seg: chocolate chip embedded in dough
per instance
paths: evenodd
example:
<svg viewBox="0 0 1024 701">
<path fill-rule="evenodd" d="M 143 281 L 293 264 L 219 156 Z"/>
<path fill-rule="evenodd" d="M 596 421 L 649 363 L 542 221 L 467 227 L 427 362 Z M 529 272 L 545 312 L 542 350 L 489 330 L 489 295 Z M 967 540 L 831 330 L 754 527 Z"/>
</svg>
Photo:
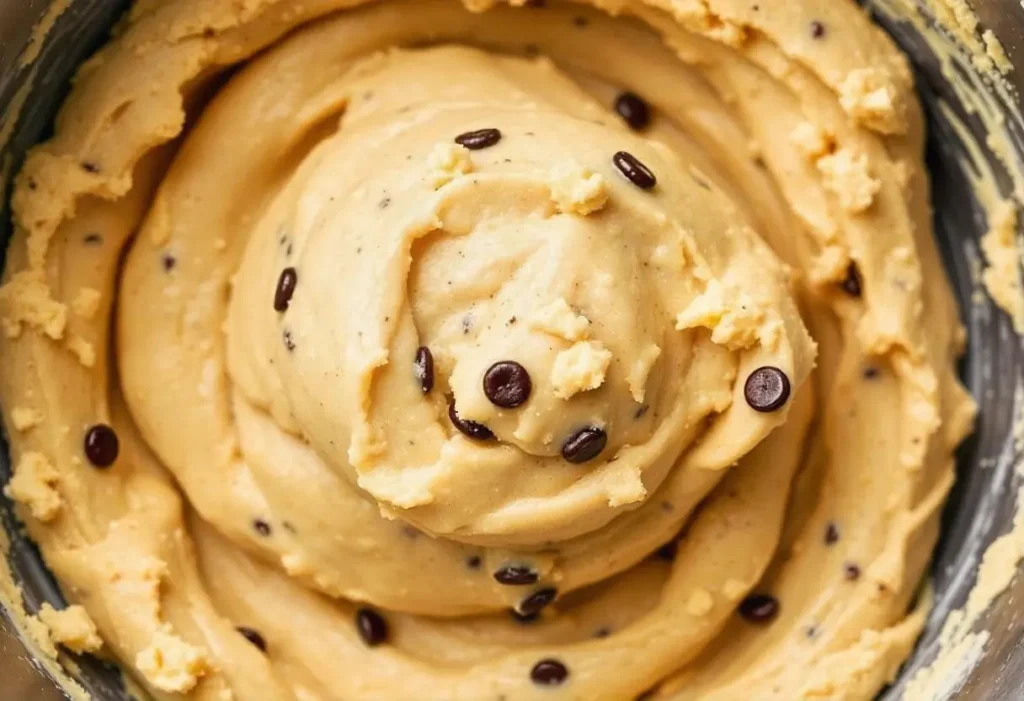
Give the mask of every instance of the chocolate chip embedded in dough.
<svg viewBox="0 0 1024 701">
<path fill-rule="evenodd" d="M 861 575 L 861 569 L 856 563 L 844 563 L 843 569 L 844 577 L 850 581 L 855 581 L 859 579 Z"/>
<path fill-rule="evenodd" d="M 615 110 L 632 129 L 638 131 L 645 129 L 650 124 L 651 114 L 648 103 L 635 93 L 627 91 L 620 94 L 615 101 Z"/>
<path fill-rule="evenodd" d="M 253 519 L 253 528 L 258 534 L 264 537 L 269 537 L 272 531 L 270 524 L 264 520 L 259 518 Z"/>
<path fill-rule="evenodd" d="M 467 132 L 459 135 L 455 138 L 455 143 L 471 150 L 481 150 L 495 145 L 501 140 L 502 135 L 499 129 L 493 128 L 486 128 Z"/>
<path fill-rule="evenodd" d="M 815 20 L 810 23 L 810 33 L 813 39 L 820 39 L 824 37 L 826 33 L 826 26 L 820 21 Z"/>
<path fill-rule="evenodd" d="M 778 613 L 780 606 L 778 601 L 775 597 L 765 594 L 752 594 L 743 600 L 740 605 L 738 610 L 741 616 L 749 621 L 757 623 L 766 623 L 774 619 Z"/>
<path fill-rule="evenodd" d="M 171 272 L 175 267 L 177 263 L 177 259 L 173 255 L 169 253 L 164 253 L 161 257 L 161 263 L 163 268 L 165 272 Z"/>
<path fill-rule="evenodd" d="M 96 467 L 105 468 L 113 465 L 119 455 L 119 439 L 113 428 L 105 424 L 95 424 L 86 431 L 84 439 L 84 453 L 91 464 Z"/>
<path fill-rule="evenodd" d="M 561 454 L 566 461 L 575 464 L 582 464 L 595 458 L 603 451 L 607 444 L 607 435 L 605 431 L 598 427 L 591 426 L 581 429 L 567 439 L 562 447 Z"/>
<path fill-rule="evenodd" d="M 513 586 L 534 584 L 538 581 L 539 577 L 538 573 L 528 565 L 520 564 L 505 564 L 493 573 L 494 579 L 500 584 Z"/>
<path fill-rule="evenodd" d="M 542 610 L 556 599 L 558 590 L 552 587 L 542 589 L 538 590 L 526 597 L 518 603 L 514 610 L 519 614 L 526 616 L 539 614 Z"/>
<path fill-rule="evenodd" d="M 449 418 L 456 429 L 471 439 L 482 441 L 490 440 L 494 438 L 493 432 L 483 424 L 474 421 L 466 420 L 462 420 L 459 416 L 455 405 L 454 398 L 449 399 Z"/>
<path fill-rule="evenodd" d="M 853 262 L 848 266 L 846 278 L 840 284 L 841 288 L 849 295 L 853 297 L 861 297 L 862 293 L 862 283 L 858 268 Z"/>
<path fill-rule="evenodd" d="M 252 644 L 262 652 L 266 652 L 267 648 L 266 642 L 262 635 L 257 631 L 251 628 L 244 626 L 237 626 L 236 630 Z"/>
<path fill-rule="evenodd" d="M 569 676 L 569 671 L 565 665 L 558 660 L 551 658 L 539 660 L 532 668 L 530 674 L 531 679 L 535 684 L 543 686 L 557 686 L 562 684 Z"/>
<path fill-rule="evenodd" d="M 613 155 L 613 163 L 622 175 L 628 179 L 634 185 L 643 190 L 651 190 L 656 186 L 657 181 L 656 177 L 650 169 L 638 159 L 630 153 L 624 151 L 620 151 Z"/>
<path fill-rule="evenodd" d="M 297 283 L 297 270 L 293 267 L 287 267 L 281 273 L 275 290 L 274 301 L 274 309 L 279 312 L 283 312 L 287 310 L 296 287 Z"/>
<path fill-rule="evenodd" d="M 528 371 L 520 364 L 514 361 L 501 361 L 492 365 L 484 375 L 483 384 L 483 390 L 489 401 L 497 406 L 504 408 L 515 408 L 520 406 L 528 400 L 532 390 L 532 382 Z"/>
<path fill-rule="evenodd" d="M 374 647 L 386 642 L 388 637 L 388 626 L 386 621 L 379 613 L 372 609 L 368 608 L 361 608 L 356 612 L 355 621 L 357 630 L 360 636 L 366 645 L 370 647 Z"/>
<path fill-rule="evenodd" d="M 480 569 L 482 562 L 482 558 L 478 555 L 473 555 L 466 558 L 466 565 L 469 569 L 476 570 Z"/>
<path fill-rule="evenodd" d="M 745 398 L 749 406 L 759 412 L 772 412 L 782 407 L 788 399 L 790 394 L 790 382 L 785 373 L 779 369 L 771 366 L 763 366 L 753 371 L 747 378 L 744 389 Z"/>
<path fill-rule="evenodd" d="M 414 359 L 414 371 L 423 393 L 427 395 L 433 388 L 435 379 L 434 374 L 434 363 L 432 354 L 428 347 L 422 346 L 417 349 Z"/>
<path fill-rule="evenodd" d="M 840 537 L 839 529 L 836 523 L 830 521 L 826 525 L 824 539 L 825 545 L 832 545 L 839 541 Z"/>
</svg>

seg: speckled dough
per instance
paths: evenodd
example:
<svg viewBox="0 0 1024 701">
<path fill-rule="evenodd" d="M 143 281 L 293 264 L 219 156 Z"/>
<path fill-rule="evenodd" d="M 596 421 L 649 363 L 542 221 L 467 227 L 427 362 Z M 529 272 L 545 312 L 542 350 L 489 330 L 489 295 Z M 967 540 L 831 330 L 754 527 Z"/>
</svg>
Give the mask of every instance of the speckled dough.
<svg viewBox="0 0 1024 701">
<path fill-rule="evenodd" d="M 914 598 L 937 534 L 938 513 L 953 479 L 952 451 L 969 430 L 974 409 L 952 370 L 964 339 L 931 237 L 921 118 L 905 60 L 852 2 L 758 4 L 656 0 L 517 7 L 444 1 L 139 0 L 111 43 L 83 66 L 51 140 L 31 152 L 12 200 L 17 228 L 0 297 L 0 397 L 17 470 L 7 489 L 75 608 L 49 614 L 72 648 L 112 653 L 158 699 L 627 699 L 649 690 L 672 699 L 869 699 L 895 674 L 921 629 L 924 608 Z M 502 409 L 483 377 L 499 361 L 518 362 L 531 378 L 526 402 Z M 623 89 L 650 103 L 652 123 L 635 132 L 613 108 Z M 113 426 L 120 448 L 111 466 L 82 444 L 94 424 Z M 789 392 L 767 398 L 746 380 L 763 365 L 783 371 Z M 415 361 L 425 346 L 432 360 L 432 384 Z"/>
</svg>

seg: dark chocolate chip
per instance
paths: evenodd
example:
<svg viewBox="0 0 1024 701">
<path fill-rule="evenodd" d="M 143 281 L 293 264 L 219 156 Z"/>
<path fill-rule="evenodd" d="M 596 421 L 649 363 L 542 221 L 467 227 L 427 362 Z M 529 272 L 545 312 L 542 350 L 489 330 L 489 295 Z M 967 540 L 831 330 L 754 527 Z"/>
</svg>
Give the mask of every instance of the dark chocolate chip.
<svg viewBox="0 0 1024 701">
<path fill-rule="evenodd" d="M 85 161 L 81 163 L 82 169 L 87 172 L 93 174 L 97 174 L 101 171 L 99 165 L 94 162 L 89 161 Z"/>
<path fill-rule="evenodd" d="M 260 536 L 269 537 L 272 531 L 270 524 L 264 520 L 258 518 L 253 520 L 253 527 Z"/>
<path fill-rule="evenodd" d="M 531 670 L 530 677 L 535 684 L 545 686 L 555 686 L 560 685 L 565 682 L 569 675 L 569 671 L 563 663 L 555 659 L 548 658 L 541 660 L 535 664 Z"/>
<path fill-rule="evenodd" d="M 527 585 L 537 583 L 539 576 L 537 572 L 527 565 L 517 564 L 508 564 L 504 565 L 494 572 L 494 579 L 501 584 L 506 585 Z"/>
<path fill-rule="evenodd" d="M 97 245 L 101 244 L 103 240 L 102 236 L 98 233 L 93 232 L 85 235 L 83 240 L 85 244 L 90 245 Z"/>
<path fill-rule="evenodd" d="M 488 399 L 497 406 L 504 408 L 515 408 L 520 406 L 528 400 L 532 389 L 532 383 L 529 373 L 522 365 L 514 361 L 502 361 L 494 364 L 488 369 L 483 378 L 483 390 Z"/>
<path fill-rule="evenodd" d="M 790 392 L 790 383 L 786 374 L 779 369 L 771 366 L 763 366 L 753 371 L 747 378 L 744 389 L 745 398 L 749 406 L 759 412 L 772 412 L 783 406 L 789 398 Z"/>
<path fill-rule="evenodd" d="M 770 621 L 778 614 L 779 608 L 779 603 L 777 599 L 770 595 L 764 594 L 752 594 L 743 600 L 738 609 L 741 616 L 752 622 L 761 623 L 765 623 Z"/>
<path fill-rule="evenodd" d="M 524 624 L 529 624 L 537 621 L 540 617 L 539 612 L 529 613 L 520 613 L 513 608 L 508 610 L 510 615 L 517 623 Z"/>
<path fill-rule="evenodd" d="M 84 439 L 84 452 L 90 463 L 96 467 L 105 468 L 110 466 L 116 461 L 119 451 L 119 439 L 113 428 L 105 424 L 96 424 L 87 430 Z"/>
<path fill-rule="evenodd" d="M 173 270 L 177 263 L 177 259 L 173 255 L 169 253 L 164 253 L 161 259 L 162 266 L 165 272 L 169 272 Z"/>
<path fill-rule="evenodd" d="M 283 312 L 287 310 L 296 287 L 297 283 L 297 270 L 291 266 L 283 270 L 280 275 L 275 292 L 274 301 L 274 309 L 279 312 Z"/>
<path fill-rule="evenodd" d="M 810 30 L 811 36 L 815 39 L 819 39 L 823 37 L 826 33 L 826 29 L 824 24 L 820 21 L 815 20 L 810 23 Z"/>
<path fill-rule="evenodd" d="M 613 155 L 613 163 L 620 172 L 625 177 L 632 183 L 641 189 L 646 190 L 650 190 L 654 188 L 657 182 L 655 175 L 640 161 L 634 156 L 628 152 L 620 151 Z"/>
<path fill-rule="evenodd" d="M 471 150 L 479 150 L 490 147 L 498 143 L 502 136 L 500 130 L 493 128 L 486 128 L 468 132 L 461 134 L 455 138 L 455 142 Z"/>
<path fill-rule="evenodd" d="M 357 630 L 360 636 L 366 645 L 370 647 L 375 647 L 387 641 L 388 635 L 388 626 L 386 620 L 378 613 L 374 610 L 369 608 L 361 608 L 356 612 L 355 621 Z"/>
<path fill-rule="evenodd" d="M 841 286 L 844 291 L 851 296 L 856 297 L 860 297 L 862 293 L 862 285 L 860 275 L 856 264 L 850 263 L 847 272 L 846 278 L 842 281 Z"/>
<path fill-rule="evenodd" d="M 235 630 L 261 651 L 266 653 L 267 647 L 266 642 L 262 635 L 257 631 L 251 628 L 243 626 L 238 626 Z"/>
<path fill-rule="evenodd" d="M 648 412 L 650 408 L 649 404 L 644 404 L 638 407 L 634 413 L 634 419 L 639 420 L 643 418 Z"/>
<path fill-rule="evenodd" d="M 848 581 L 855 581 L 859 579 L 861 575 L 861 570 L 859 566 L 853 563 L 845 563 L 843 568 L 844 576 Z"/>
<path fill-rule="evenodd" d="M 840 533 L 837 525 L 833 522 L 828 522 L 826 526 L 824 539 L 825 545 L 832 545 L 839 541 L 840 537 Z"/>
<path fill-rule="evenodd" d="M 29 178 L 27 182 L 27 187 L 28 185 L 29 190 L 35 191 L 38 187 L 37 183 L 34 179 L 30 178 Z"/>
<path fill-rule="evenodd" d="M 431 351 L 426 346 L 422 346 L 417 349 L 414 359 L 414 368 L 415 376 L 419 383 L 422 391 L 425 395 L 430 392 L 434 385 L 434 364 Z"/>
<path fill-rule="evenodd" d="M 610 636 L 612 632 L 610 628 L 606 627 L 601 627 L 593 632 L 593 637 L 598 639 L 605 638 Z"/>
<path fill-rule="evenodd" d="M 615 104 L 616 111 L 631 128 L 638 131 L 645 129 L 650 124 L 650 109 L 647 103 L 640 97 L 634 93 L 630 92 L 624 92 L 617 97 Z"/>
<path fill-rule="evenodd" d="M 285 346 L 288 351 L 293 351 L 296 347 L 291 331 L 285 328 L 282 333 L 283 342 Z"/>
<path fill-rule="evenodd" d="M 477 555 L 473 555 L 466 558 L 466 566 L 470 569 L 476 570 L 480 568 L 482 564 L 482 558 Z"/>
<path fill-rule="evenodd" d="M 872 366 L 866 366 L 862 372 L 862 376 L 866 379 L 875 379 L 880 375 L 880 371 L 876 367 Z"/>
<path fill-rule="evenodd" d="M 672 561 L 675 559 L 678 549 L 678 543 L 675 539 L 660 546 L 656 552 L 658 558 L 667 561 Z"/>
<path fill-rule="evenodd" d="M 493 439 L 494 435 L 492 431 L 484 425 L 475 421 L 463 420 L 458 416 L 453 397 L 449 401 L 449 408 L 448 413 L 451 421 L 455 428 L 468 437 L 477 440 L 484 441 Z"/>
<path fill-rule="evenodd" d="M 582 464 L 595 458 L 605 449 L 607 442 L 607 434 L 602 428 L 592 426 L 581 429 L 566 440 L 562 447 L 561 454 L 566 461 L 575 464 Z"/>
<path fill-rule="evenodd" d="M 520 615 L 535 615 L 555 600 L 557 593 L 556 588 L 545 588 L 536 591 L 519 602 L 515 609 Z"/>
</svg>

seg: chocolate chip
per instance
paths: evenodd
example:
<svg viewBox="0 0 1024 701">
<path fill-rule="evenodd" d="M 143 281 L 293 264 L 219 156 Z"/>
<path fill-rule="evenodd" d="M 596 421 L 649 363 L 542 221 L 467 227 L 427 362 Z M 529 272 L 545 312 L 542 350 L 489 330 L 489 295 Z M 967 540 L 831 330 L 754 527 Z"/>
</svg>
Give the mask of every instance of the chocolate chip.
<svg viewBox="0 0 1024 701">
<path fill-rule="evenodd" d="M 93 174 L 98 174 L 100 171 L 100 167 L 94 162 L 88 161 L 84 161 L 81 163 L 81 167 L 85 172 Z"/>
<path fill-rule="evenodd" d="M 526 615 L 526 616 L 539 614 L 541 610 L 554 601 L 557 595 L 557 590 L 554 588 L 545 588 L 537 591 L 520 601 L 514 610 L 521 615 Z"/>
<path fill-rule="evenodd" d="M 566 461 L 575 464 L 581 464 L 596 458 L 607 445 L 607 434 L 603 429 L 591 426 L 581 429 L 566 440 L 562 447 L 561 454 Z"/>
<path fill-rule="evenodd" d="M 259 632 L 251 628 L 243 626 L 238 626 L 235 630 L 261 651 L 266 653 L 267 645 L 265 640 Z"/>
<path fill-rule="evenodd" d="M 476 555 L 473 555 L 466 558 L 466 566 L 470 569 L 476 570 L 480 568 L 482 564 L 482 560 L 480 556 Z"/>
<path fill-rule="evenodd" d="M 646 190 L 650 190 L 655 187 L 657 180 L 654 174 L 640 161 L 634 156 L 628 152 L 620 151 L 613 156 L 613 162 L 617 169 L 632 183 L 641 189 Z"/>
<path fill-rule="evenodd" d="M 771 366 L 763 366 L 752 372 L 747 378 L 744 389 L 745 398 L 749 406 L 759 412 L 772 412 L 783 406 L 789 398 L 790 390 L 789 380 L 785 373 L 779 369 Z"/>
<path fill-rule="evenodd" d="M 854 263 L 850 263 L 847 270 L 846 278 L 842 281 L 841 286 L 844 291 L 851 296 L 856 297 L 860 297 L 862 293 L 862 285 L 860 275 L 858 269 Z"/>
<path fill-rule="evenodd" d="M 825 35 L 826 31 L 825 25 L 821 22 L 816 20 L 810 23 L 810 30 L 811 36 L 815 39 L 820 39 Z"/>
<path fill-rule="evenodd" d="M 743 600 L 738 609 L 741 616 L 752 622 L 761 623 L 765 623 L 770 621 L 778 614 L 779 608 L 779 603 L 777 599 L 770 595 L 764 594 L 752 594 Z"/>
<path fill-rule="evenodd" d="M 296 346 L 293 339 L 291 331 L 285 328 L 282 333 L 283 342 L 285 346 L 288 351 L 293 351 Z"/>
<path fill-rule="evenodd" d="M 631 128 L 638 131 L 642 130 L 648 126 L 650 122 L 650 109 L 648 105 L 644 100 L 634 93 L 628 91 L 619 95 L 615 103 L 615 110 Z"/>
<path fill-rule="evenodd" d="M 102 468 L 109 467 L 116 461 L 119 451 L 119 439 L 113 428 L 105 424 L 96 424 L 87 430 L 84 439 L 84 451 L 87 458 L 93 466 Z"/>
<path fill-rule="evenodd" d="M 494 579 L 501 584 L 514 586 L 519 585 L 527 585 L 537 583 L 539 576 L 537 572 L 527 565 L 517 564 L 509 564 L 504 565 L 494 572 Z"/>
<path fill-rule="evenodd" d="M 253 527 L 260 536 L 269 537 L 272 531 L 270 524 L 264 520 L 258 518 L 253 520 Z"/>
<path fill-rule="evenodd" d="M 634 419 L 639 420 L 643 418 L 648 412 L 650 408 L 649 404 L 644 404 L 638 407 L 634 413 Z"/>
<path fill-rule="evenodd" d="M 844 576 L 848 581 L 855 581 L 859 579 L 861 575 L 861 570 L 859 566 L 853 563 L 845 563 L 843 568 Z"/>
<path fill-rule="evenodd" d="M 672 562 L 675 558 L 678 550 L 678 543 L 675 539 L 660 546 L 656 552 L 657 557 L 663 560 Z"/>
<path fill-rule="evenodd" d="M 431 391 L 434 385 L 434 364 L 431 351 L 426 346 L 422 346 L 417 349 L 414 359 L 414 365 L 415 377 L 419 381 L 422 392 L 426 394 Z"/>
<path fill-rule="evenodd" d="M 610 628 L 606 627 L 601 627 L 593 632 L 593 637 L 598 639 L 605 638 L 610 636 L 612 632 Z"/>
<path fill-rule="evenodd" d="M 370 647 L 374 647 L 386 642 L 388 635 L 388 626 L 386 620 L 378 613 L 372 609 L 368 608 L 361 608 L 356 612 L 355 621 L 357 630 L 360 636 L 366 645 Z"/>
<path fill-rule="evenodd" d="M 540 619 L 540 613 L 522 614 L 513 609 L 508 610 L 509 614 L 513 620 L 520 624 L 525 625 L 530 624 Z"/>
<path fill-rule="evenodd" d="M 37 183 L 34 179 L 30 178 L 27 181 L 27 186 L 30 190 L 35 191 L 38 187 Z"/>
<path fill-rule="evenodd" d="M 162 266 L 165 272 L 169 272 L 173 270 L 177 263 L 177 259 L 173 255 L 169 253 L 164 253 L 161 259 Z"/>
<path fill-rule="evenodd" d="M 866 379 L 870 380 L 876 378 L 881 374 L 877 367 L 871 366 L 867 366 L 862 370 L 862 376 Z"/>
<path fill-rule="evenodd" d="M 832 545 L 839 541 L 840 537 L 840 533 L 837 525 L 833 522 L 828 522 L 826 526 L 824 541 L 826 545 Z"/>
<path fill-rule="evenodd" d="M 486 128 L 461 134 L 455 138 L 455 142 L 471 150 L 479 150 L 490 147 L 498 143 L 502 136 L 500 130 L 493 128 Z"/>
<path fill-rule="evenodd" d="M 274 309 L 279 312 L 283 312 L 288 309 L 292 297 L 294 293 L 297 282 L 297 272 L 294 267 L 284 268 L 280 275 L 275 292 L 274 301 Z"/>
<path fill-rule="evenodd" d="M 531 394 L 532 386 L 530 375 L 522 365 L 513 361 L 502 361 L 494 364 L 485 373 L 483 381 L 483 390 L 488 399 L 497 406 L 504 408 L 517 408 L 526 402 Z"/>
<path fill-rule="evenodd" d="M 493 439 L 494 435 L 492 431 L 484 425 L 474 421 L 463 420 L 458 416 L 453 397 L 449 401 L 448 415 L 455 428 L 471 439 L 483 441 Z"/>
<path fill-rule="evenodd" d="M 88 245 L 97 245 L 101 244 L 103 240 L 102 236 L 98 233 L 93 232 L 85 235 L 83 239 L 84 243 Z"/>
<path fill-rule="evenodd" d="M 556 686 L 565 682 L 569 675 L 569 671 L 564 664 L 557 660 L 549 658 L 541 660 L 535 664 L 531 670 L 530 677 L 535 684 L 545 686 Z"/>
</svg>

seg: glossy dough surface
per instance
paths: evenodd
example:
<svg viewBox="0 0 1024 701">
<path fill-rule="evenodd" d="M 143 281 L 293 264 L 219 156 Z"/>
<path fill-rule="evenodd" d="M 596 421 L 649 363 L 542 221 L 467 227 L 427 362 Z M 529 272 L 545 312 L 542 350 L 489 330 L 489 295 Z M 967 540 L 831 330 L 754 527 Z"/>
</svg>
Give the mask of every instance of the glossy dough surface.
<svg viewBox="0 0 1024 701">
<path fill-rule="evenodd" d="M 50 140 L 29 155 L 12 198 L 16 230 L 0 295 L 0 391 L 16 474 L 6 488 L 71 602 L 81 605 L 110 653 L 158 699 L 625 699 L 648 691 L 672 699 L 869 699 L 898 671 L 924 621 L 917 595 L 937 534 L 938 514 L 953 479 L 953 450 L 970 429 L 974 408 L 953 372 L 964 337 L 932 238 L 920 114 L 905 58 L 853 3 L 650 0 L 517 7 L 432 0 L 382 2 L 138 1 L 110 43 L 83 67 Z M 120 447 L 112 466 L 99 466 L 84 437 L 98 423 L 113 427 Z M 651 123 L 633 129 L 615 108 L 626 90 L 649 106 Z M 756 396 L 767 375 L 788 383 L 788 395 Z"/>
</svg>

